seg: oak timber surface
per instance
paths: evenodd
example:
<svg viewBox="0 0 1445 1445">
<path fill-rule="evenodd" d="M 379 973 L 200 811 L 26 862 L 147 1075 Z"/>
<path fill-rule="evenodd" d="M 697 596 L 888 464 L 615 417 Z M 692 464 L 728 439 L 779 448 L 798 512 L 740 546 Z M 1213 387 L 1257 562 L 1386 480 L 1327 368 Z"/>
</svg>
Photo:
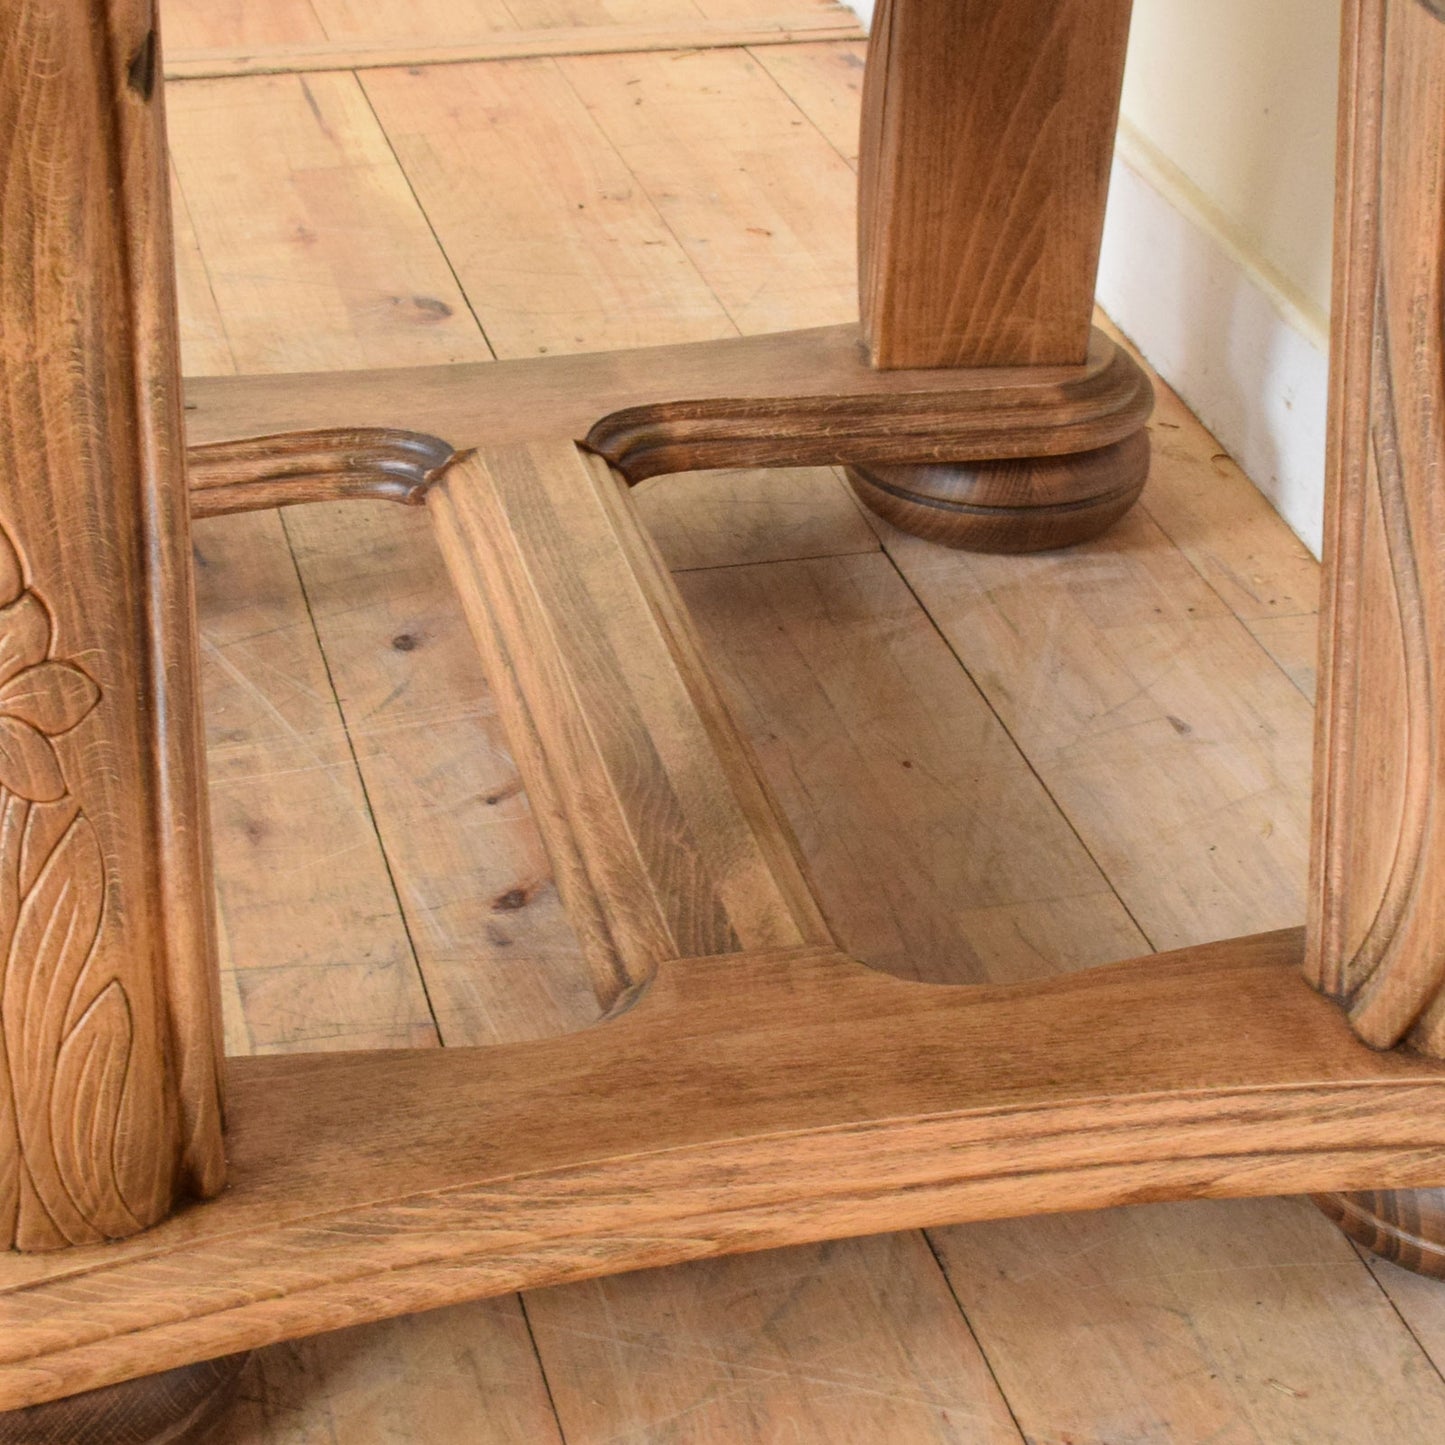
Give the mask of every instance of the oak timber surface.
<svg viewBox="0 0 1445 1445">
<path fill-rule="evenodd" d="M 201 712 L 171 270 L 171 230 L 161 97 L 115 57 L 146 54 L 150 17 L 140 7 L 10 4 L 0 15 L 0 125 L 8 139 L 0 163 L 0 648 L 7 701 L 0 723 L 0 882 L 5 898 L 0 945 L 0 1249 L 46 1250 L 134 1233 L 165 1215 L 175 1199 L 218 1192 L 224 1175 L 220 1089 L 220 1018 L 201 757 Z"/>
<path fill-rule="evenodd" d="M 997 1370 L 1028 1433 L 1044 1439 L 1111 1431 L 1151 1440 L 1295 1438 L 1322 1445 L 1434 1440 L 1445 1428 L 1445 1400 L 1428 1360 L 1338 1235 L 1306 1207 L 1266 1201 L 1153 1208 L 956 1229 L 935 1235 L 984 1352 L 969 1354 L 967 1326 L 938 1340 L 954 1301 L 924 1246 L 884 1251 L 881 1242 L 774 1252 L 529 1294 L 527 1312 L 569 1440 L 790 1438 L 913 1442 L 1017 1438 L 988 1369 Z M 1056 879 L 1088 877 L 1054 839 L 1070 830 L 1042 790 L 1039 811 L 1008 795 L 1017 830 L 994 833 L 999 794 L 978 786 L 1013 748 L 1001 726 L 962 766 L 951 747 L 958 723 L 986 730 L 959 698 L 968 680 L 829 472 L 811 472 L 808 492 L 759 473 L 646 483 L 641 498 L 666 548 L 695 570 L 685 591 L 850 946 L 878 963 L 1009 979 L 1148 949 L 1098 868 L 1079 896 Z M 310 590 L 388 844 L 450 1041 L 480 1041 L 578 1025 L 588 1016 L 533 836 L 489 726 L 486 701 L 424 517 L 360 507 L 309 517 L 303 555 Z M 389 163 L 338 149 L 323 164 L 352 178 L 277 206 L 272 154 L 219 126 L 192 142 L 206 257 L 222 294 L 219 313 L 187 307 L 188 341 L 230 333 L 243 371 L 424 363 L 442 329 L 459 355 L 482 356 L 474 325 L 440 273 L 406 259 L 433 243 L 390 205 Z M 371 1406 L 400 1440 L 533 1442 L 554 1430 L 523 1317 L 496 1302 L 280 1348 L 253 1377 L 236 1445 L 382 1439 Z M 1311 661 L 1313 562 L 1191 417 L 1160 404 L 1150 517 L 1129 550 L 1180 551 L 1253 635 L 1303 679 Z M 630 254 L 605 226 L 561 256 L 548 276 L 517 275 L 482 321 L 518 327 L 552 349 L 575 349 L 571 317 L 605 310 L 567 279 L 593 245 L 645 287 L 652 246 Z M 352 983 L 274 1008 L 253 999 L 252 1027 L 271 1048 L 293 1027 L 346 1035 L 346 1001 L 401 913 L 374 890 L 332 913 L 325 945 L 356 962 Z M 849 157 L 857 120 L 848 93 L 860 46 L 773 47 L 756 57 L 836 148 Z M 1138 569 L 1105 543 L 1055 561 L 1074 584 L 1042 604 L 1042 620 L 1130 605 Z M 292 816 L 258 845 L 242 834 L 227 885 L 262 891 L 325 850 Z M 1204 757 L 1238 748 L 1252 760 L 1255 734 L 1234 720 L 1174 754 L 1175 779 L 1190 781 Z M 294 691 L 261 626 L 232 654 L 245 685 Z M 1275 872 L 1250 881 L 1225 932 L 1242 932 L 1288 912 Z M 1380 1268 L 1425 1343 L 1445 1350 L 1445 1331 L 1420 1283 Z M 1067 698 L 1107 671 L 1097 631 L 1077 633 L 1061 691 Z M 478 178 L 439 128 L 422 139 L 461 185 L 516 186 L 515 171 Z M 236 184 L 266 177 L 242 205 L 203 167 L 209 147 L 225 142 Z M 1171 906 L 1138 829 L 1124 852 L 1159 911 Z M 1262 848 L 1260 820 L 1227 813 L 1216 822 L 1215 845 Z M 245 43 L 267 6 L 224 7 L 236 30 L 195 44 Z M 256 237 L 226 217 L 277 227 L 263 269 L 244 260 Z M 248 581 L 225 568 L 218 585 L 240 621 Z M 748 117 L 739 107 L 722 141 L 744 165 Z M 1079 815 L 1109 829 L 1121 814 L 1085 794 Z M 576 199 L 603 206 L 584 147 Z M 831 555 L 832 560 L 728 571 L 728 562 Z M 840 189 L 825 224 L 851 226 L 850 199 Z M 795 639 L 786 670 L 770 650 L 781 626 Z M 428 7 L 369 7 L 379 26 Z M 1227 800 L 1205 787 L 1192 804 L 1207 818 Z M 412 294 L 443 298 L 454 316 L 405 304 Z M 565 296 L 554 325 L 513 319 L 545 311 Z M 755 234 L 759 269 L 783 265 Z M 1209 695 L 1227 696 L 1236 679 L 1216 674 Z M 852 269 L 836 278 L 839 305 L 851 295 Z M 378 272 L 366 258 L 379 247 L 396 261 Z M 1136 791 L 1120 806 L 1147 812 L 1152 800 Z M 994 838 L 997 873 L 977 854 Z M 255 965 L 260 935 L 235 958 Z M 227 368 L 191 358 L 194 374 Z M 454 792 L 459 767 L 476 788 Z M 549 1423 L 524 1411 L 540 1398 Z M 767 222 L 735 212 L 739 229 Z M 287 774 L 266 771 L 278 796 Z"/>
<path fill-rule="evenodd" d="M 582 978 L 568 986 L 575 941 L 541 885 L 540 843 L 510 814 L 515 775 L 504 761 L 443 812 L 440 787 L 459 752 L 482 762 L 501 756 L 486 734 L 474 650 L 458 616 L 451 647 L 428 626 L 427 596 L 454 604 L 437 556 L 414 542 L 431 534 L 422 516 L 369 527 L 365 506 L 348 515 L 345 548 L 328 547 L 327 518 L 241 516 L 204 522 L 196 529 L 222 927 L 229 1052 L 426 1045 L 439 1035 L 478 1041 L 578 1026 L 596 1013 Z M 277 140 L 255 148 L 201 89 L 170 87 L 172 153 L 187 170 L 191 194 L 177 184 L 183 344 L 189 368 L 213 374 L 283 365 L 345 366 L 383 342 L 393 361 L 437 358 L 435 330 L 451 333 L 443 358 L 485 357 L 486 348 L 415 213 L 395 207 L 397 175 L 363 116 L 349 128 L 331 90 L 306 91 L 294 80 L 283 100 L 263 95 L 253 109 Z M 450 1340 L 461 1368 L 447 1376 L 467 1443 L 547 1440 L 558 1428 L 517 1299 L 469 1311 L 466 1332 L 431 1327 L 397 1342 L 393 1327 L 297 1342 L 256 1362 L 219 1437 L 240 1445 L 376 1440 L 389 1423 L 368 1387 L 389 1382 L 401 1421 L 434 1421 L 442 1371 L 408 1369 L 416 1339 Z M 521 971 L 476 966 L 483 953 L 501 963 L 513 938 L 534 958 L 560 958 L 561 966 Z M 239 24 L 264 22 L 266 4 L 224 7 Z M 361 1389 L 347 1390 L 343 1361 L 361 1358 Z M 497 915 L 494 899 L 527 897 L 526 910 Z M 193 202 L 207 232 L 204 253 L 190 215 Z M 400 306 L 398 296 L 425 297 L 441 305 Z M 433 965 L 424 981 L 416 957 L 420 947 Z"/>
<path fill-rule="evenodd" d="M 900 983 L 823 949 L 671 963 L 633 1007 L 586 1034 L 483 1051 L 293 1056 L 235 1062 L 231 1077 L 231 1187 L 212 1207 L 189 1210 L 133 1241 L 5 1265 L 0 1399 L 13 1406 L 179 1362 L 514 1287 L 839 1233 L 1148 1200 L 1158 1189 L 1214 1196 L 1294 1187 L 1302 1177 L 1350 1188 L 1374 1177 L 1393 1185 L 1435 1181 L 1445 1169 L 1445 1064 L 1368 1050 L 1298 975 L 1301 935 L 1294 931 L 1122 964 L 1099 976 L 1002 991 Z M 1016 1045 L 1002 1061 L 990 1049 L 1006 1016 Z M 874 1183 L 883 1156 L 899 1188 L 880 1198 Z"/>
<path fill-rule="evenodd" d="M 434 1028 L 369 809 L 281 517 L 254 515 L 210 521 L 196 528 L 194 556 L 202 645 L 207 753 L 223 967 L 227 1053 L 241 1054 L 278 1048 L 421 1046 L 434 1037 Z M 219 374 L 234 372 L 235 362 L 183 193 L 173 184 L 183 354 L 194 369 Z M 275 926 L 278 915 L 291 920 L 283 940 Z"/>
<path fill-rule="evenodd" d="M 834 925 L 859 957 L 901 976 L 941 982 L 1013 982 L 1116 960 L 1139 947 L 1137 931 L 1113 890 L 887 558 L 877 554 L 799 559 L 770 565 L 699 570 L 678 580 L 739 716 L 795 829 Z"/>
<path fill-rule="evenodd" d="M 373 1029 L 391 1022 L 391 1043 L 406 1043 L 418 1000 L 429 1031 L 451 1042 L 490 1042 L 577 1027 L 596 1015 L 578 963 L 577 941 L 561 910 L 466 628 L 425 517 L 359 505 L 340 516 L 326 507 L 291 510 L 277 532 L 319 660 L 320 682 L 349 752 L 330 785 L 303 772 L 297 784 L 325 794 L 329 831 L 306 851 L 341 864 L 327 869 L 328 891 L 376 855 L 381 882 L 369 877 L 340 927 L 299 948 L 343 967 L 260 971 L 264 950 L 238 957 L 237 981 L 257 1008 L 247 1027 L 268 1043 L 287 1030 L 342 1040 L 355 1027 L 344 992 L 364 985 Z M 303 355 L 328 368 L 355 367 L 369 355 L 400 361 L 485 359 L 490 351 L 421 213 L 403 200 L 408 186 L 352 76 L 326 76 L 174 86 L 173 154 L 206 238 L 206 277 L 235 366 L 261 372 Z M 236 847 L 267 857 L 284 833 L 268 819 L 250 820 Z M 259 149 L 226 118 L 233 104 L 277 142 Z M 268 693 L 288 672 L 281 658 L 252 667 Z M 276 893 L 275 870 L 256 868 L 251 886 Z M 262 786 L 286 787 L 285 775 L 262 769 Z M 201 539 L 235 525 L 238 520 L 204 523 Z"/>
<path fill-rule="evenodd" d="M 387 48 L 397 57 L 421 47 L 446 47 L 468 37 L 584 27 L 620 31 L 648 26 L 681 26 L 705 21 L 775 23 L 782 14 L 774 0 L 643 0 L 166 0 L 165 14 L 168 60 L 196 52 L 237 51 L 283 55 L 346 46 L 373 53 Z M 836 6 L 803 0 L 788 13 L 832 18 Z"/>
<path fill-rule="evenodd" d="M 409 45 L 392 41 L 370 46 L 341 41 L 269 46 L 220 47 L 170 51 L 166 58 L 166 80 L 226 77 L 244 75 L 349 71 L 395 66 L 454 65 L 469 62 L 558 55 L 612 54 L 745 47 L 789 46 L 803 39 L 820 40 L 854 38 L 860 34 L 857 16 L 844 6 L 836 5 L 768 20 L 715 21 L 683 18 L 670 24 L 556 26 L 551 28 L 500 30 L 479 37 Z"/>
<path fill-rule="evenodd" d="M 833 942 L 791 841 L 703 661 L 689 620 L 656 552 L 630 508 L 623 481 L 603 462 L 562 441 L 509 451 L 480 450 L 462 459 L 427 504 L 557 875 L 558 885 L 589 962 L 600 1004 L 609 1008 L 666 960 Z"/>
<path fill-rule="evenodd" d="M 362 509 L 292 513 L 286 520 L 365 780 L 442 1032 L 450 1042 L 480 1042 L 573 1028 L 588 1017 L 581 970 L 477 669 L 474 652 L 424 517 Z M 271 366 L 279 339 L 289 336 L 310 365 L 355 366 L 384 338 L 396 363 L 423 360 L 435 329 L 466 345 L 459 328 L 473 325 L 464 306 L 418 308 L 395 300 L 407 293 L 375 283 L 365 249 L 387 246 L 389 175 L 375 172 L 379 203 L 326 225 L 327 197 L 291 180 L 285 151 L 253 150 L 238 133 L 218 127 L 206 135 L 187 174 L 199 190 L 210 259 L 242 367 Z M 876 549 L 876 543 L 831 472 L 812 472 L 778 495 L 775 477 L 748 474 L 688 479 L 684 489 L 642 498 L 664 547 L 692 563 Z M 857 1429 L 876 1434 L 931 1432 L 939 1418 L 931 1408 L 904 1410 L 894 1398 L 918 1387 L 904 1371 L 910 1352 L 888 1349 L 878 1289 L 854 1274 L 835 1282 L 826 1302 L 853 1320 L 863 1357 L 896 1360 L 887 1372 L 873 1367 L 866 1392 L 850 1392 Z M 648 278 L 656 247 L 635 251 L 617 245 L 647 200 L 636 187 L 625 207 L 594 205 L 594 165 L 584 145 L 583 196 L 604 221 L 559 259 L 559 273 L 593 266 L 583 247 L 608 247 L 606 264 L 634 288 Z M 714 1284 L 696 1268 L 689 1288 L 718 1300 L 698 1321 L 720 1319 L 727 1297 L 745 1277 L 758 1299 L 782 1299 L 813 1250 L 780 1259 L 763 1255 L 727 1268 Z M 272 1392 L 262 1371 L 254 1409 L 270 1431 L 326 1430 L 333 1415 L 329 1391 L 317 1391 L 299 1420 L 291 1408 L 297 1393 Z M 515 274 L 510 306 L 554 311 L 541 343 L 561 347 L 574 335 L 562 285 L 540 294 L 529 274 Z M 893 1285 L 942 1311 L 956 1308 L 926 1249 L 903 1254 Z M 238 210 L 261 235 L 238 231 L 203 159 L 218 146 L 257 198 Z M 771 1343 L 802 1360 L 824 1319 L 819 1305 L 794 1309 L 770 1334 Z M 769 1375 L 775 1408 L 786 1414 L 835 1394 L 821 1379 Z M 271 1012 L 250 1027 L 274 1038 L 276 1027 L 303 1017 L 314 1036 L 330 1014 L 347 1027 L 340 1001 L 314 994 L 310 1011 Z M 975 1399 L 993 1389 L 982 1361 L 949 1360 L 939 1383 L 953 1397 Z M 516 146 L 492 152 L 506 168 L 486 182 L 499 195 L 526 192 L 525 110 Z M 471 1349 L 521 1366 L 492 1306 L 469 1315 L 482 1338 Z M 681 1390 L 710 1389 L 705 1344 L 675 1339 Z M 711 1411 L 716 1427 L 736 1436 L 755 1407 L 752 1390 L 732 1390 Z M 489 153 L 456 148 L 439 135 L 430 142 L 467 187 L 482 184 L 474 169 Z M 334 1352 L 319 1340 L 289 1350 L 295 1373 L 325 1369 Z M 340 137 L 331 161 L 359 179 L 372 165 Z M 360 909 L 347 928 L 357 956 L 370 949 L 367 913 Z M 493 1418 L 484 1392 L 460 1417 L 470 1430 Z M 643 1326 L 657 1315 L 640 1301 L 613 1318 Z M 446 298 L 433 271 L 414 266 L 426 294 Z M 555 1367 L 566 1368 L 570 1335 L 552 1334 Z M 362 1334 L 385 1353 L 397 1327 Z M 258 242 L 270 259 L 264 276 L 246 257 Z M 317 301 L 331 307 L 332 320 L 318 330 Z M 296 119 L 314 125 L 297 89 Z M 267 207 L 266 193 L 292 198 L 283 207 Z M 346 200 L 367 185 L 332 190 Z M 840 276 L 836 295 L 846 298 L 850 281 Z"/>
<path fill-rule="evenodd" d="M 755 1436 L 836 1445 L 874 1445 L 878 1440 L 1019 1445 L 1021 1437 L 990 1374 L 988 1363 L 938 1272 L 923 1234 L 913 1231 L 833 1242 L 813 1252 L 779 1251 L 785 1268 L 761 1276 L 754 1254 L 720 1259 L 707 1267 L 714 1284 L 707 1292 L 695 1288 L 698 1267 L 682 1266 L 529 1293 L 528 1316 L 554 1399 L 573 1437 L 593 1441 L 632 1437 L 710 1442 L 735 1440 L 738 1422 L 755 1422 Z M 932 1275 L 933 1287 L 916 1287 Z"/>
<path fill-rule="evenodd" d="M 863 329 L 879 366 L 1018 365 L 1077 361 L 1085 352 L 1132 0 L 1014 0 L 1006 6 L 960 5 L 948 0 L 881 0 L 872 30 L 876 58 L 863 95 L 864 160 L 860 171 L 858 250 Z M 957 68 L 965 56 L 971 81 L 961 88 Z"/>
</svg>

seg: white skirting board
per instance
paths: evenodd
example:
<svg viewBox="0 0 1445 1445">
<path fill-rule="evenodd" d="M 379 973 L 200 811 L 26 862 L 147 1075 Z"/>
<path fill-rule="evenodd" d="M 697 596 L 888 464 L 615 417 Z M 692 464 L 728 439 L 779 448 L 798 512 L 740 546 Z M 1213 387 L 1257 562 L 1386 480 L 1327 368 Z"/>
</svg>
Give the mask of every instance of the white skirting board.
<svg viewBox="0 0 1445 1445">
<path fill-rule="evenodd" d="M 1322 545 L 1324 456 L 1327 403 L 1327 322 L 1234 239 L 1182 177 L 1125 128 L 1121 132 L 1113 171 L 1097 295 L 1103 309 L 1198 416 L 1317 557 Z"/>
</svg>

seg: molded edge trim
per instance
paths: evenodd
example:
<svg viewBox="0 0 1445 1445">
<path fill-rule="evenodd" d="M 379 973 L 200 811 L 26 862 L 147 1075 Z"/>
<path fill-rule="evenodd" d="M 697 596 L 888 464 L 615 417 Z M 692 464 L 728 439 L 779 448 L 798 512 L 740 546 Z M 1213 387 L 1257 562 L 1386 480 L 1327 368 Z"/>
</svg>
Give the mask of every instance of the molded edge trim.
<svg viewBox="0 0 1445 1445">
<path fill-rule="evenodd" d="M 458 451 L 569 439 L 603 456 L 634 482 L 667 472 L 734 467 L 965 461 L 1064 455 L 1106 447 L 1143 427 L 1153 407 L 1152 385 L 1132 356 L 1096 330 L 1085 365 L 881 371 L 869 367 L 855 327 L 842 326 L 629 351 L 385 371 L 284 376 L 199 378 L 187 384 L 193 466 L 217 442 L 237 444 L 254 465 L 298 432 L 327 432 L 344 439 L 365 434 L 353 420 L 385 413 L 394 425 L 376 436 L 422 433 Z M 275 505 L 257 493 L 250 506 Z"/>
<path fill-rule="evenodd" d="M 192 516 L 198 518 L 312 502 L 355 499 L 390 500 L 409 505 L 423 505 L 427 490 L 463 455 L 438 438 L 421 433 L 377 427 L 357 427 L 287 433 L 190 447 L 187 456 Z"/>
<path fill-rule="evenodd" d="M 1445 1064 L 1361 1045 L 1334 1004 L 1311 990 L 1299 973 L 1300 930 L 1185 950 L 1032 985 L 990 988 L 903 983 L 822 948 L 667 963 L 631 1008 L 576 1036 L 489 1048 L 232 1060 L 232 1189 L 131 1241 L 0 1263 L 0 1408 L 19 1406 L 248 1347 L 524 1287 L 744 1250 L 901 1228 L 1167 1199 L 1438 1185 L 1445 1181 Z"/>
</svg>

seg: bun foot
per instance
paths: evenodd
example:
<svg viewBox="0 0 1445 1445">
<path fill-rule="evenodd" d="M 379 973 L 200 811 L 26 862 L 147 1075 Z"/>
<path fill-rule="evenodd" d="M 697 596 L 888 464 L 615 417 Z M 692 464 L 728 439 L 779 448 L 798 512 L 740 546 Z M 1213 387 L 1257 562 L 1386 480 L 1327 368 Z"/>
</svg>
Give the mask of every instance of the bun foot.
<svg viewBox="0 0 1445 1445">
<path fill-rule="evenodd" d="M 143 1445 L 189 1445 L 200 1441 L 230 1403 L 249 1353 L 241 1353 L 98 1389 L 51 1402 L 0 1413 L 0 1445 Z"/>
<path fill-rule="evenodd" d="M 1417 1273 L 1445 1281 L 1445 1189 L 1433 1189 L 1322 1194 L 1313 1196 L 1315 1204 L 1350 1238 L 1380 1256 Z"/>
<path fill-rule="evenodd" d="M 1150 452 L 1148 432 L 1142 429 L 1118 442 L 1092 451 L 1055 457 L 995 461 L 847 467 L 847 475 L 856 494 L 872 511 L 905 532 L 953 548 L 986 552 L 1025 553 L 1063 548 L 1092 539 L 1117 522 L 1137 500 L 1147 479 Z"/>
</svg>

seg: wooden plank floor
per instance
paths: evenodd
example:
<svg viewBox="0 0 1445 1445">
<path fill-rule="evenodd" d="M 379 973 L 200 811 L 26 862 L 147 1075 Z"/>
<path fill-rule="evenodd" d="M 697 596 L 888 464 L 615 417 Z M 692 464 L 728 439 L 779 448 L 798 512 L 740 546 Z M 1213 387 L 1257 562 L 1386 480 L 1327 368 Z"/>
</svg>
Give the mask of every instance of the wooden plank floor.
<svg viewBox="0 0 1445 1445">
<path fill-rule="evenodd" d="M 841 940 L 875 966 L 940 981 L 1010 980 L 1299 921 L 1302 905 L 1317 572 L 1312 560 L 1189 413 L 1166 395 L 1153 424 L 1156 469 L 1144 504 L 1108 539 L 1054 556 L 1010 560 L 948 553 L 870 523 L 831 470 L 661 479 L 640 500 L 806 852 Z M 575 351 L 839 322 L 853 316 L 852 189 L 862 45 L 853 40 L 707 49 L 706 27 L 805 14 L 792 0 L 163 0 L 170 48 L 282 56 L 284 73 L 178 81 L 169 88 L 186 368 L 191 373 L 357 367 Z M 1363 1260 L 1302 1200 L 1162 1206 L 898 1235 L 731 1259 L 527 1294 L 274 1348 L 250 1367 L 225 1445 L 434 1445 L 1035 1442 L 1413 1445 L 1445 1439 L 1445 1289 Z M 196 528 L 230 1049 L 234 1051 L 480 1043 L 579 1028 L 594 1016 L 583 969 L 425 517 L 354 505 L 212 520 Z M 490 34 L 605 26 L 679 36 L 677 49 L 415 65 L 415 50 Z M 367 50 L 370 69 L 305 73 L 294 50 L 333 43 Z M 409 63 L 372 65 L 389 44 Z"/>
</svg>

